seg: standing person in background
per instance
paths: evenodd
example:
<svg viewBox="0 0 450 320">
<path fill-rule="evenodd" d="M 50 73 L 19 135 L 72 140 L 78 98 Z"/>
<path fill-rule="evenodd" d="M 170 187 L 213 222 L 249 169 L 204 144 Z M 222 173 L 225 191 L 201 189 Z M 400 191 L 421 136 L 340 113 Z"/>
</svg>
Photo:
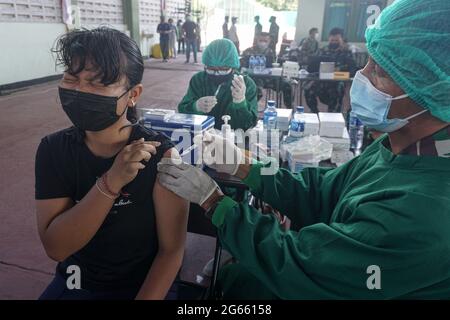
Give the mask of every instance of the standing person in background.
<svg viewBox="0 0 450 320">
<path fill-rule="evenodd" d="M 200 26 L 201 22 L 200 23 L 200 18 L 197 18 L 197 49 L 200 53 L 202 51 L 201 48 L 201 30 Z"/>
<path fill-rule="evenodd" d="M 276 47 L 278 42 L 279 32 L 279 27 L 276 22 L 276 18 L 275 16 L 271 16 L 270 20 L 269 18 L 270 25 L 269 34 L 270 34 L 272 39 L 271 44 L 270 46 L 273 51 L 275 54 L 275 59 L 276 57 Z"/>
<path fill-rule="evenodd" d="M 239 56 L 240 53 L 239 46 L 239 39 L 237 33 L 236 25 L 237 21 L 237 17 L 232 17 L 232 25 L 229 30 L 229 38 L 235 45 Z"/>
<path fill-rule="evenodd" d="M 176 48 L 177 30 L 176 26 L 173 23 L 173 19 L 170 18 L 168 21 L 170 28 L 171 32 L 169 34 L 169 54 L 171 58 L 176 58 L 177 54 Z"/>
<path fill-rule="evenodd" d="M 224 38 L 229 39 L 229 31 L 228 26 L 229 20 L 229 16 L 225 16 L 224 24 L 222 25 L 223 37 Z"/>
<path fill-rule="evenodd" d="M 178 53 L 185 53 L 185 43 L 184 36 L 182 30 L 182 21 L 180 18 L 177 22 L 177 33 L 178 49 Z"/>
<path fill-rule="evenodd" d="M 196 47 L 197 41 L 198 27 L 196 23 L 192 21 L 190 15 L 186 15 L 186 21 L 183 25 L 182 28 L 184 36 L 186 43 L 186 59 L 185 63 L 189 63 L 190 59 L 190 54 L 191 48 L 192 48 L 194 59 L 194 63 L 197 63 L 197 45 Z"/>
<path fill-rule="evenodd" d="M 262 26 L 259 21 L 260 19 L 260 17 L 259 16 L 255 16 L 254 18 L 255 24 L 256 22 L 254 34 L 253 46 L 255 46 L 257 41 L 257 37 L 261 34 L 262 30 Z"/>
<path fill-rule="evenodd" d="M 169 56 L 169 33 L 171 32 L 171 28 L 169 24 L 165 22 L 165 17 L 161 15 L 161 21 L 159 25 L 158 23 L 157 29 L 157 33 L 161 34 L 160 35 L 160 45 L 161 51 L 163 58 L 163 62 L 167 62 L 169 60 L 167 60 Z"/>
</svg>

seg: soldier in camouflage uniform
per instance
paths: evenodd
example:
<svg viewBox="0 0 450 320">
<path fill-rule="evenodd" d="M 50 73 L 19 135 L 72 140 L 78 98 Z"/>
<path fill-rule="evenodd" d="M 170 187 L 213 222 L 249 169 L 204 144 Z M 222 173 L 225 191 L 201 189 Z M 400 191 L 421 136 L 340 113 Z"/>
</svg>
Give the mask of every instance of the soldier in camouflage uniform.
<svg viewBox="0 0 450 320">
<path fill-rule="evenodd" d="M 303 39 L 300 45 L 300 47 L 298 55 L 298 61 L 301 66 L 309 64 L 308 63 L 308 61 L 309 57 L 317 55 L 319 51 L 319 43 L 317 39 L 318 32 L 318 28 L 311 28 L 309 31 L 309 37 Z"/>
<path fill-rule="evenodd" d="M 341 112 L 342 108 L 342 102 L 345 92 L 345 83 L 338 81 L 312 81 L 305 84 L 305 98 L 308 105 L 312 112 L 318 112 L 317 104 L 318 106 L 317 98 L 319 98 L 322 103 L 328 105 L 328 112 Z M 318 55 L 327 59 L 325 61 L 335 61 L 336 71 L 348 71 L 352 76 L 356 71 L 356 64 L 351 53 L 344 44 L 342 30 L 338 28 L 335 28 L 330 31 L 329 38 L 329 44 L 320 50 Z"/>
<path fill-rule="evenodd" d="M 266 60 L 266 68 L 271 68 L 273 64 L 273 60 L 275 56 L 274 51 L 270 48 L 270 44 L 271 38 L 270 34 L 266 32 L 261 32 L 256 38 L 256 45 L 245 50 L 242 54 L 241 63 L 241 67 L 249 68 L 249 61 L 251 56 L 265 56 Z M 292 97 L 291 86 L 288 80 L 282 79 L 280 83 L 280 89 L 283 93 L 284 103 L 287 107 L 292 107 Z M 261 92 L 261 88 L 276 90 L 276 83 L 272 80 L 268 79 L 266 80 L 258 79 L 254 79 L 255 82 L 258 88 L 258 98 L 261 98 L 262 94 Z"/>
</svg>

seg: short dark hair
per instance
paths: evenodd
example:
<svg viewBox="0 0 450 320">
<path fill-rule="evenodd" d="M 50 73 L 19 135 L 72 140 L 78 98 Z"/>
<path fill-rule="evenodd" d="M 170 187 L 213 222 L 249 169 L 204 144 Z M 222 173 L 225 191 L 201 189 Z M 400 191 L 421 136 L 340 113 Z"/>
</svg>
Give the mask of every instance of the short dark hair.
<svg viewBox="0 0 450 320">
<path fill-rule="evenodd" d="M 310 29 L 309 32 L 310 35 L 315 32 L 318 32 L 318 28 L 314 27 Z"/>
<path fill-rule="evenodd" d="M 262 32 L 257 36 L 266 36 L 271 37 L 270 33 L 266 32 Z"/>
<path fill-rule="evenodd" d="M 142 82 L 144 67 L 143 57 L 139 48 L 135 41 L 120 31 L 107 27 L 102 27 L 90 30 L 84 29 L 71 31 L 58 38 L 52 52 L 56 54 L 56 65 L 64 67 L 65 71 L 75 76 L 85 69 L 87 62 L 91 63 L 95 69 L 95 74 L 94 79 L 98 79 L 105 86 L 118 82 L 125 76 L 127 89 L 129 89 Z M 127 114 L 127 118 L 132 122 L 137 121 L 136 108 L 129 108 Z"/>
<path fill-rule="evenodd" d="M 340 35 L 343 37 L 344 37 L 344 33 L 343 29 L 339 28 L 335 27 L 337 28 L 332 28 L 329 33 L 329 36 L 333 36 Z"/>
</svg>

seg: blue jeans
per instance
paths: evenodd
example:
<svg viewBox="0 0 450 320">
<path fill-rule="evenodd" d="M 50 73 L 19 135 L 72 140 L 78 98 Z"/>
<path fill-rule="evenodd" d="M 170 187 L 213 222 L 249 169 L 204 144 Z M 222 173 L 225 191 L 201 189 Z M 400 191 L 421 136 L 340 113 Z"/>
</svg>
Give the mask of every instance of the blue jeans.
<svg viewBox="0 0 450 320">
<path fill-rule="evenodd" d="M 189 62 L 190 58 L 190 50 L 192 46 L 192 48 L 194 58 L 194 62 L 197 62 L 197 50 L 196 45 L 197 39 L 193 38 L 195 39 L 186 39 L 186 61 Z"/>
<path fill-rule="evenodd" d="M 39 300 L 134 300 L 138 292 L 138 289 L 118 290 L 113 291 L 95 292 L 84 289 L 67 289 L 66 281 L 57 270 L 55 277 L 39 298 Z M 176 300 L 178 297 L 178 284 L 174 283 L 167 294 L 165 300 Z"/>
<path fill-rule="evenodd" d="M 164 59 L 168 59 L 169 55 L 169 39 L 160 39 L 160 46 L 163 58 Z"/>
</svg>

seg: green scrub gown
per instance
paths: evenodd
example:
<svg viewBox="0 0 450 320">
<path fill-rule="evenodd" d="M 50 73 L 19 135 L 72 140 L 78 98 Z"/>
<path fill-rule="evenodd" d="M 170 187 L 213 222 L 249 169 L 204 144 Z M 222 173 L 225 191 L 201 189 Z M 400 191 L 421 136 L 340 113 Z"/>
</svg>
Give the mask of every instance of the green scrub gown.
<svg viewBox="0 0 450 320">
<path fill-rule="evenodd" d="M 245 182 L 253 193 L 290 218 L 296 231 L 282 231 L 274 217 L 261 214 L 244 203 L 238 203 L 227 197 L 220 202 L 212 217 L 223 245 L 239 262 L 223 268 L 219 278 L 225 298 L 246 299 L 270 298 L 291 299 L 450 299 L 450 158 L 443 157 L 395 155 L 389 150 L 387 136 L 383 136 L 369 146 L 363 154 L 342 166 L 334 169 L 308 168 L 297 174 L 281 169 L 274 175 L 260 175 L 260 168 L 269 164 L 254 164 Z M 373 288 L 374 276 L 379 280 L 380 289 Z M 379 273 L 375 273 L 370 265 L 379 267 Z"/>
<path fill-rule="evenodd" d="M 233 102 L 231 92 L 231 81 L 228 81 L 221 85 L 220 89 L 216 97 L 218 102 L 216 106 L 207 114 L 215 117 L 215 127 L 219 129 L 223 123 L 222 116 L 227 115 L 231 116 L 230 124 L 232 129 L 243 129 L 244 131 L 256 125 L 257 119 L 257 95 L 256 86 L 252 79 L 245 75 L 244 78 L 246 89 L 245 100 L 237 104 Z M 198 99 L 205 96 L 213 96 L 218 87 L 209 81 L 206 72 L 202 71 L 194 75 L 190 81 L 188 91 L 178 106 L 178 111 L 182 113 L 201 114 L 205 114 L 196 108 L 195 104 Z"/>
</svg>

